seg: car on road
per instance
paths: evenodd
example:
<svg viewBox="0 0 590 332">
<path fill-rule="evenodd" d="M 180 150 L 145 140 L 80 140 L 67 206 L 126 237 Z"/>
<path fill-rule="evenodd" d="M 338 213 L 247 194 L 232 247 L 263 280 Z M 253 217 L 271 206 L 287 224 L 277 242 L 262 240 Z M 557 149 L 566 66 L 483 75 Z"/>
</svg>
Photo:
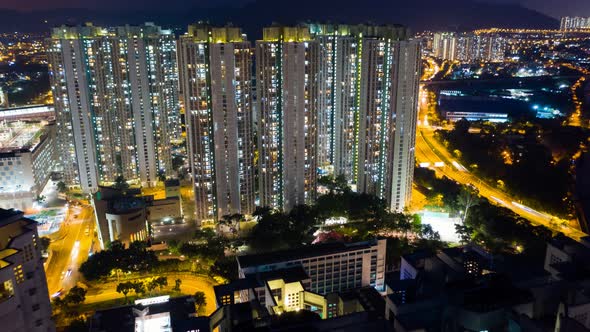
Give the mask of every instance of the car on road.
<svg viewBox="0 0 590 332">
<path fill-rule="evenodd" d="M 63 287 L 62 289 L 59 290 L 55 293 L 50 296 L 53 298 L 60 296 L 64 291 Z"/>
<path fill-rule="evenodd" d="M 89 235 L 89 231 L 90 231 L 88 226 L 85 230 L 85 235 L 88 236 Z"/>
</svg>

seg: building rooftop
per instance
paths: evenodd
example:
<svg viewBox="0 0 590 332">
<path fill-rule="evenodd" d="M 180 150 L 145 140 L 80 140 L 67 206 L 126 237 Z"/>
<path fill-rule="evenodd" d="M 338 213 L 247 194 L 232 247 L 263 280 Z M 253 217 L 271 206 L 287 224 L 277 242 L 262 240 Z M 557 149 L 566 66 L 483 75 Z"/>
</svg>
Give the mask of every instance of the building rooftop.
<svg viewBox="0 0 590 332">
<path fill-rule="evenodd" d="M 31 231 L 31 227 L 37 223 L 33 219 L 24 218 L 23 212 L 18 210 L 10 209 L 9 210 L 0 208 L 0 269 L 10 265 L 11 263 L 7 258 L 17 253 L 19 251 L 10 247 L 10 244 L 13 239 L 21 235 Z"/>
<path fill-rule="evenodd" d="M 32 122 L 14 121 L 12 122 L 0 122 L 0 153 L 8 153 L 32 150 L 41 142 L 45 131 L 44 129 L 46 124 L 41 122 Z"/>
<path fill-rule="evenodd" d="M 424 310 L 414 311 L 396 316 L 396 320 L 408 331 L 420 330 L 427 331 L 437 331 L 440 327 L 440 322 L 442 314 L 442 310 L 437 307 L 433 307 L 428 310 Z"/>
<path fill-rule="evenodd" d="M 6 248 L 8 249 L 1 250 L 0 253 L 0 269 L 10 265 L 12 263 L 4 259 L 15 254 L 19 252 L 18 250 L 10 248 Z"/>
<path fill-rule="evenodd" d="M 0 120 L 23 120 L 28 119 L 51 120 L 55 120 L 55 114 L 54 110 L 53 105 L 27 105 L 29 106 L 10 108 L 0 108 Z"/>
<path fill-rule="evenodd" d="M 117 199 L 109 202 L 109 208 L 107 213 L 128 213 L 145 208 L 145 202 L 143 199 L 135 197 L 121 197 Z"/>
<path fill-rule="evenodd" d="M 221 304 L 221 297 L 225 295 L 233 295 L 235 291 L 251 289 L 263 286 L 266 281 L 281 279 L 287 283 L 302 281 L 310 278 L 300 265 L 289 268 L 248 274 L 243 278 L 239 279 L 227 284 L 214 286 L 214 290 L 217 301 Z"/>
<path fill-rule="evenodd" d="M 419 269 L 423 267 L 424 261 L 427 258 L 431 258 L 435 256 L 434 252 L 430 250 L 418 250 L 414 252 L 409 254 L 407 254 L 402 256 L 404 260 L 405 260 L 411 265 L 415 268 Z"/>
<path fill-rule="evenodd" d="M 514 306 L 512 305 L 527 303 L 533 300 L 532 293 L 518 288 L 513 285 L 510 279 L 504 276 L 491 273 L 478 278 L 474 278 L 469 280 L 464 280 L 447 284 L 446 292 L 449 296 L 452 303 L 465 309 L 475 312 L 487 312 L 497 310 L 501 308 L 508 308 Z"/>
<path fill-rule="evenodd" d="M 385 312 L 385 303 L 384 299 L 378 291 L 373 287 L 364 287 L 338 293 L 339 297 L 345 300 L 357 300 L 359 304 L 363 307 L 364 311 L 375 312 L 379 316 L 383 316 Z"/>
<path fill-rule="evenodd" d="M 376 241 L 368 241 L 364 242 L 348 243 L 339 242 L 311 245 L 293 249 L 283 250 L 260 254 L 244 255 L 236 257 L 241 268 L 264 265 L 282 262 L 286 262 L 305 258 L 328 255 L 355 250 L 369 249 L 372 246 L 376 244 Z"/>
<path fill-rule="evenodd" d="M 146 304 L 136 304 L 123 306 L 97 311 L 92 318 L 91 331 L 107 331 L 134 332 L 136 327 L 136 318 L 149 316 L 164 317 L 169 319 L 171 327 L 173 331 L 177 330 L 177 326 L 181 324 L 184 326 L 183 321 L 189 321 L 191 316 L 195 313 L 195 307 L 194 300 L 189 296 L 175 298 L 161 297 L 145 299 Z M 149 329 L 147 325 L 145 331 L 155 329 Z M 149 324 L 149 321 L 144 321 L 144 324 Z"/>
</svg>

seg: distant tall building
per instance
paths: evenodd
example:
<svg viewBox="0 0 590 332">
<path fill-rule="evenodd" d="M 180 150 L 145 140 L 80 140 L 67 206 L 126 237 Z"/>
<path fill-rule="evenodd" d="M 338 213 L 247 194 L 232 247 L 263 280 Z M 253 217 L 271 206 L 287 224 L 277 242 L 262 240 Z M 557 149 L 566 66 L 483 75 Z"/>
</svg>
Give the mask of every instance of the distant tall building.
<svg viewBox="0 0 590 332">
<path fill-rule="evenodd" d="M 45 274 L 39 245 L 39 239 L 35 221 L 23 217 L 23 212 L 12 210 L 0 209 L 0 316 L 2 320 L 2 331 L 11 332 L 29 331 L 40 332 L 55 331 L 55 327 L 51 319 L 51 308 Z"/>
<path fill-rule="evenodd" d="M 560 26 L 560 30 L 564 31 L 568 30 L 585 29 L 590 29 L 590 17 L 567 17 L 567 16 L 561 18 Z"/>
<path fill-rule="evenodd" d="M 437 58 L 447 60 L 456 60 L 457 42 L 457 37 L 455 33 L 451 32 L 436 32 L 433 37 L 433 55 Z"/>
<path fill-rule="evenodd" d="M 455 52 L 454 50 L 455 58 L 452 60 L 466 61 L 470 61 L 472 54 L 472 49 L 471 45 L 473 40 L 472 34 L 468 33 L 462 33 L 457 35 L 455 45 Z"/>
<path fill-rule="evenodd" d="M 316 154 L 317 134 L 317 121 L 319 102 L 318 74 L 319 70 L 319 43 L 312 39 L 308 27 L 271 27 L 264 29 L 263 39 L 256 42 L 256 60 L 258 120 L 259 178 L 260 204 L 289 211 L 292 207 L 301 204 L 310 204 L 314 201 L 316 194 L 317 164 Z"/>
<path fill-rule="evenodd" d="M 470 32 L 458 34 L 451 32 L 439 32 L 434 34 L 433 41 L 433 54 L 436 58 L 453 61 L 457 60 L 466 62 L 479 61 L 499 62 L 503 61 L 507 47 L 507 42 L 505 38 L 498 34 L 480 33 L 476 33 Z"/>
<path fill-rule="evenodd" d="M 330 140 L 318 140 L 318 151 L 328 151 L 335 175 L 344 175 L 351 186 L 359 192 L 371 193 L 387 200 L 391 210 L 402 210 L 409 200 L 413 175 L 415 123 L 417 119 L 417 105 L 420 64 L 420 49 L 418 41 L 407 41 L 407 29 L 397 26 L 350 26 L 310 25 L 310 31 L 320 44 L 321 68 L 328 68 L 321 73 L 323 92 L 319 94 L 325 121 L 317 121 L 318 132 L 331 134 Z"/>
<path fill-rule="evenodd" d="M 252 56 L 249 43 L 239 28 L 230 27 L 216 28 L 199 25 L 190 25 L 187 34 L 179 39 L 179 65 L 186 117 L 189 157 L 193 179 L 196 204 L 196 218 L 200 221 L 216 220 L 227 214 L 251 214 L 254 210 L 254 147 L 252 121 L 252 85 L 251 76 Z"/>
<path fill-rule="evenodd" d="M 473 34 L 471 43 L 472 47 L 469 59 L 471 61 L 479 61 L 500 62 L 504 59 L 507 48 L 507 43 L 505 38 L 496 34 Z"/>
<path fill-rule="evenodd" d="M 66 182 L 71 185 L 79 185 L 85 191 L 93 192 L 102 184 L 113 182 L 119 175 L 148 187 L 156 183 L 159 174 L 169 175 L 172 171 L 170 145 L 171 140 L 180 138 L 180 114 L 178 100 L 178 78 L 176 60 L 176 41 L 172 33 L 150 24 L 136 27 L 128 26 L 106 29 L 89 25 L 80 27 L 61 27 L 53 29 L 51 37 L 48 41 L 48 57 L 52 90 L 57 117 L 58 137 L 58 148 Z"/>
</svg>

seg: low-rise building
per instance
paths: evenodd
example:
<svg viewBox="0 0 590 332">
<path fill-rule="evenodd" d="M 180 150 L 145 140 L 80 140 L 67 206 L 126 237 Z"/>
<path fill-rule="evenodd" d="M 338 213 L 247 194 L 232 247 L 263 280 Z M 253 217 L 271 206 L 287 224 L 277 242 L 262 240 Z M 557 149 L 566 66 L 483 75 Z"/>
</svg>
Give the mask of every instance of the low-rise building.
<svg viewBox="0 0 590 332">
<path fill-rule="evenodd" d="M 54 331 L 55 327 L 51 319 L 51 308 L 45 274 L 40 250 L 37 230 L 35 221 L 23 217 L 23 212 L 12 210 L 0 209 L 0 312 L 1 330 L 7 332 L 18 332 L 22 331 L 41 332 Z"/>
<path fill-rule="evenodd" d="M 19 107 L 7 108 L 2 109 L 0 104 L 0 121 L 55 121 L 55 111 L 53 105 L 31 105 L 23 106 Z M 0 94 L 1 96 L 1 89 Z"/>
<path fill-rule="evenodd" d="M 311 281 L 309 290 L 316 293 L 322 294 L 369 286 L 376 288 L 379 292 L 385 290 L 384 276 L 385 270 L 386 240 L 374 240 L 365 242 L 349 243 L 330 243 L 306 246 L 299 248 L 260 254 L 238 256 L 239 275 L 242 279 L 249 274 L 286 268 L 300 265 L 310 277 Z"/>
<path fill-rule="evenodd" d="M 390 326 L 384 321 L 385 303 L 380 293 L 372 286 L 322 295 L 306 290 L 311 283 L 311 279 L 300 265 L 292 267 L 248 274 L 243 278 L 227 284 L 214 287 L 218 311 L 223 311 L 223 318 L 218 321 L 220 331 L 239 331 L 246 327 L 264 327 L 271 331 L 286 331 L 310 329 L 317 331 L 330 331 L 334 329 L 344 331 L 360 331 L 363 327 L 373 331 L 390 331 Z M 286 314 L 292 314 L 292 320 L 288 323 L 280 321 L 280 317 Z M 307 316 L 302 315 L 298 317 L 298 312 L 306 312 Z"/>
<path fill-rule="evenodd" d="M 55 147 L 54 142 L 55 130 L 54 125 L 43 122 L 17 122 L 4 122 L 0 124 L 0 208 L 14 208 L 25 210 L 31 208 L 36 197 L 40 195 L 48 181 L 55 165 Z"/>
<path fill-rule="evenodd" d="M 96 224 L 101 248 L 105 248 L 107 244 L 116 240 L 128 245 L 132 242 L 146 240 L 149 235 L 147 220 L 146 203 L 142 198 L 131 196 L 125 196 L 119 191 L 111 188 L 101 187 L 98 192 L 93 195 L 92 204 L 94 208 Z"/>
<path fill-rule="evenodd" d="M 204 332 L 212 331 L 214 329 L 209 327 L 209 319 L 205 317 L 200 318 L 196 317 L 196 309 L 194 299 L 190 296 L 186 296 L 175 298 L 171 298 L 167 296 L 156 297 L 136 300 L 133 305 L 122 306 L 104 310 L 98 310 L 91 319 L 91 332 L 104 332 L 108 331 L 129 332 L 150 332 L 154 331 L 165 332 L 179 331 L 184 332 L 191 332 L 195 331 Z"/>
<path fill-rule="evenodd" d="M 153 196 L 144 196 L 143 199 L 146 204 L 147 214 L 147 218 L 150 223 L 155 222 L 169 222 L 182 221 L 181 206 L 181 201 L 179 197 L 171 197 L 163 199 L 155 200 L 154 201 Z"/>
<path fill-rule="evenodd" d="M 182 221 L 180 197 L 171 197 L 163 199 L 155 200 L 153 196 L 141 196 L 140 190 L 129 190 L 125 193 L 109 187 L 99 187 L 99 190 L 93 196 L 92 203 L 94 208 L 99 240 L 103 249 L 107 243 L 117 240 L 122 242 L 127 245 L 132 242 L 147 240 L 150 235 L 148 224 L 152 223 L 173 222 Z"/>
<path fill-rule="evenodd" d="M 402 257 L 399 276 L 387 280 L 386 316 L 394 325 L 396 331 L 425 331 L 445 328 L 449 331 L 501 331 L 590 331 L 590 289 L 588 285 L 590 278 L 590 241 L 583 239 L 579 242 L 560 236 L 548 243 L 544 261 L 533 256 L 507 255 L 492 256 L 476 245 L 445 249 L 438 252 L 420 251 Z"/>
</svg>

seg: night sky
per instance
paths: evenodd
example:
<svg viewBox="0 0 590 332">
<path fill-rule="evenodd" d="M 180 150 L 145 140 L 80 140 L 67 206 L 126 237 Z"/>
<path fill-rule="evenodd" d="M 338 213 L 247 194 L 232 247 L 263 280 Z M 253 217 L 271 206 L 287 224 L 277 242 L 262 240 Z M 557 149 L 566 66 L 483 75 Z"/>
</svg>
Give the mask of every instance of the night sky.
<svg viewBox="0 0 590 332">
<path fill-rule="evenodd" d="M 114 9 L 121 8 L 121 4 L 128 8 L 139 6 L 145 9 L 154 9 L 161 8 L 164 2 L 168 8 L 172 9 L 181 8 L 190 4 L 207 6 L 209 5 L 232 4 L 238 6 L 250 0 L 172 0 L 127 0 L 123 1 L 119 0 L 0 0 L 0 8 L 23 10 L 62 8 Z M 527 7 L 557 18 L 564 15 L 577 16 L 590 16 L 590 0 L 478 0 L 493 3 L 520 3 Z M 409 0 L 390 0 L 393 2 Z"/>
</svg>

